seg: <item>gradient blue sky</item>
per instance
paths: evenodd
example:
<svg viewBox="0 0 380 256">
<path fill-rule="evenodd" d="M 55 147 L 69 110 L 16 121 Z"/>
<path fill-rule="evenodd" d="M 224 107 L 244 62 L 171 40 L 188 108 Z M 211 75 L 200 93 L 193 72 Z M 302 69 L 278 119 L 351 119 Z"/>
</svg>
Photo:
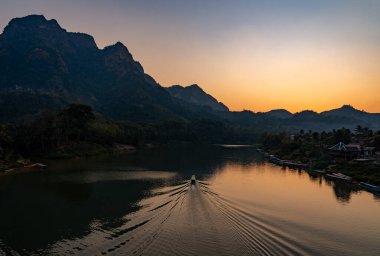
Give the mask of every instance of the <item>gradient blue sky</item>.
<svg viewBox="0 0 380 256">
<path fill-rule="evenodd" d="M 127 46 L 137 60 L 141 62 L 147 73 L 153 76 L 163 86 L 178 84 L 186 85 L 197 83 L 208 92 L 234 110 L 250 109 L 256 111 L 264 111 L 276 108 L 286 108 L 292 111 L 311 109 L 319 111 L 337 107 L 343 104 L 351 104 L 358 108 L 373 112 L 380 112 L 380 0 L 374 0 L 250 0 L 195 0 L 191 1 L 173 0 L 111 0 L 107 1 L 61 0 L 2 0 L 0 4 L 0 27 L 4 28 L 11 18 L 34 14 L 43 14 L 49 19 L 57 19 L 60 24 L 69 31 L 84 32 L 93 35 L 100 49 L 119 40 Z"/>
</svg>

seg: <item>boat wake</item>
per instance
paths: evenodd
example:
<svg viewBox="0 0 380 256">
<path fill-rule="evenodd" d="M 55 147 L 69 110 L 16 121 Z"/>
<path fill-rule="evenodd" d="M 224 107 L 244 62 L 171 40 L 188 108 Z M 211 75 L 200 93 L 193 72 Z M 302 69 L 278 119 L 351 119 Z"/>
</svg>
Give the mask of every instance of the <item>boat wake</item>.
<svg viewBox="0 0 380 256">
<path fill-rule="evenodd" d="M 176 186 L 168 187 L 154 191 L 154 195 L 142 201 L 140 210 L 124 217 L 117 227 L 109 227 L 99 222 L 93 223 L 90 233 L 84 237 L 75 240 L 61 241 L 52 246 L 50 252 L 54 254 L 119 255 L 127 255 L 307 255 L 316 253 L 298 243 L 291 237 L 264 220 L 241 208 L 228 199 L 215 193 L 207 182 L 197 181 L 194 185 L 190 180 Z"/>
</svg>

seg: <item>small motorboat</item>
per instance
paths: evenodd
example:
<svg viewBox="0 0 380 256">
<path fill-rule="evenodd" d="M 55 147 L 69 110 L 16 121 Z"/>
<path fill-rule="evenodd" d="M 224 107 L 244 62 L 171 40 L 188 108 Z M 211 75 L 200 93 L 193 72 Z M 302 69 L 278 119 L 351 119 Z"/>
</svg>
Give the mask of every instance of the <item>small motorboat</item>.
<svg viewBox="0 0 380 256">
<path fill-rule="evenodd" d="M 345 175 L 341 173 L 333 173 L 331 174 L 326 174 L 326 178 L 332 179 L 340 181 L 348 182 L 352 182 L 352 178 L 349 176 Z"/>
<path fill-rule="evenodd" d="M 273 155 L 270 155 L 269 158 L 269 162 L 279 165 L 283 165 L 283 162 L 285 162 L 281 159 Z"/>
<path fill-rule="evenodd" d="M 25 167 L 23 168 L 33 168 L 37 166 L 34 164 L 28 164 L 23 166 Z"/>
<path fill-rule="evenodd" d="M 377 193 L 380 193 L 380 187 L 375 185 L 370 184 L 365 182 L 360 182 L 359 185 L 363 188 L 369 191 Z"/>
<path fill-rule="evenodd" d="M 5 170 L 4 173 L 8 173 L 14 171 L 16 169 L 12 168 L 11 169 Z"/>
<path fill-rule="evenodd" d="M 309 166 L 307 164 L 299 163 L 288 161 L 283 161 L 283 165 L 291 168 L 300 169 L 305 169 Z"/>
<path fill-rule="evenodd" d="M 190 183 L 192 184 L 190 185 L 195 185 L 196 184 L 196 180 L 195 175 L 192 175 Z"/>
<path fill-rule="evenodd" d="M 311 170 L 309 171 L 315 173 L 320 174 L 324 174 L 327 172 L 324 170 Z"/>
<path fill-rule="evenodd" d="M 47 166 L 47 165 L 40 163 L 32 163 L 34 164 L 30 164 L 24 165 L 24 168 L 46 168 Z"/>
</svg>

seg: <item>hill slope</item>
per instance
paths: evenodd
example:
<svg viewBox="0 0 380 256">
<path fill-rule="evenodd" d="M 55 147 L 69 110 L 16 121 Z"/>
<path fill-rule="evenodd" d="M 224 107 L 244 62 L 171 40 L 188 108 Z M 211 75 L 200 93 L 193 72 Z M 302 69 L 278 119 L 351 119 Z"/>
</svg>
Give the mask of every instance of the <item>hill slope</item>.
<svg viewBox="0 0 380 256">
<path fill-rule="evenodd" d="M 54 20 L 47 20 L 43 15 L 33 15 L 25 17 L 12 19 L 0 37 L 0 68 L 3 72 L 0 76 L 0 109 L 5 109 L 10 97 L 18 97 L 20 104 L 14 106 L 13 120 L 48 109 L 54 109 L 71 102 L 78 102 L 90 105 L 109 118 L 139 121 L 159 120 L 163 118 L 180 117 L 186 114 L 190 116 L 194 106 L 186 107 L 170 95 L 168 91 L 156 83 L 154 79 L 145 73 L 143 68 L 132 56 L 125 45 L 119 42 L 103 49 L 99 49 L 90 35 L 68 32 L 64 29 Z M 31 100 L 38 102 L 43 97 L 46 104 L 38 104 L 30 110 L 24 103 Z M 2 121 L 8 121 L 8 116 L 0 110 Z"/>
<path fill-rule="evenodd" d="M 191 85 L 186 87 L 183 87 L 179 85 L 175 85 L 167 88 L 167 89 L 172 96 L 190 103 L 202 106 L 207 106 L 214 110 L 219 111 L 229 111 L 228 107 L 226 107 L 223 103 L 219 102 L 213 97 L 205 92 L 196 84 Z"/>
</svg>

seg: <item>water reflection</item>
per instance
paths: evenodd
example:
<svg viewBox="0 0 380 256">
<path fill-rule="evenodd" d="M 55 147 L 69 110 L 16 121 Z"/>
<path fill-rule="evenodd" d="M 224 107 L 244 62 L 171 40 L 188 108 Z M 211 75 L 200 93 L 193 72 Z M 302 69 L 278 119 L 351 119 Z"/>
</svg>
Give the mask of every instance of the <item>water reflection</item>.
<svg viewBox="0 0 380 256">
<path fill-rule="evenodd" d="M 360 189 L 356 186 L 358 185 L 347 184 L 342 182 L 334 181 L 327 181 L 333 188 L 333 190 L 338 201 L 345 203 L 349 203 L 351 198 L 351 194 L 356 193 Z"/>
<path fill-rule="evenodd" d="M 44 248 L 62 239 L 72 239 L 84 236 L 91 232 L 90 224 L 95 221 L 99 221 L 103 226 L 109 226 L 118 221 L 126 214 L 136 211 L 140 208 L 136 203 L 145 197 L 155 185 L 148 181 L 112 181 L 89 183 L 76 183 L 78 182 L 40 180 L 31 174 L 30 177 L 25 177 L 29 182 L 24 182 L 19 180 L 12 182 L 11 186 L 4 187 L 1 183 L 2 190 L 0 228 L 2 243 L 11 248 L 25 249 L 26 252 Z"/>
<path fill-rule="evenodd" d="M 160 254 L 173 255 L 180 247 L 178 237 L 186 237 L 190 241 L 209 240 L 208 247 L 199 243 L 194 253 L 203 253 L 209 249 L 215 254 L 221 255 L 219 248 L 225 248 L 224 253 L 259 254 L 265 252 L 271 254 L 319 254 L 340 254 L 345 251 L 354 254 L 360 249 L 365 252 L 380 252 L 374 243 L 380 236 L 380 220 L 376 217 L 380 212 L 379 199 L 353 186 L 326 180 L 321 176 L 287 168 L 282 168 L 265 162 L 262 156 L 252 148 L 208 146 L 193 148 L 157 149 L 137 152 L 133 154 L 105 156 L 92 158 L 49 162 L 49 170 L 13 174 L 0 177 L 0 250 L 6 253 L 43 254 L 49 253 L 66 254 L 85 251 L 94 255 L 116 251 L 130 252 L 149 242 L 151 250 L 146 250 L 145 254 L 157 255 L 157 248 L 161 248 Z M 193 173 L 201 180 L 199 193 L 190 192 L 187 181 Z M 355 241 L 356 249 L 340 246 Z M 171 251 L 164 251 L 171 240 Z M 195 255 L 188 250 L 179 254 Z M 274 246 L 271 241 L 278 241 Z M 188 218 L 193 220 L 189 225 Z M 352 236 L 346 235 L 354 231 Z M 238 241 L 233 237 L 241 237 Z M 225 246 L 220 246 L 221 240 Z"/>
<path fill-rule="evenodd" d="M 327 179 L 321 175 L 312 172 L 308 172 L 309 177 L 311 182 L 317 182 L 321 185 L 325 182 L 328 186 L 332 187 L 333 191 L 334 194 L 338 202 L 345 203 L 349 203 L 351 198 L 351 195 L 356 193 L 361 190 L 359 186 L 355 184 L 351 184 L 343 182 L 332 180 Z"/>
</svg>

